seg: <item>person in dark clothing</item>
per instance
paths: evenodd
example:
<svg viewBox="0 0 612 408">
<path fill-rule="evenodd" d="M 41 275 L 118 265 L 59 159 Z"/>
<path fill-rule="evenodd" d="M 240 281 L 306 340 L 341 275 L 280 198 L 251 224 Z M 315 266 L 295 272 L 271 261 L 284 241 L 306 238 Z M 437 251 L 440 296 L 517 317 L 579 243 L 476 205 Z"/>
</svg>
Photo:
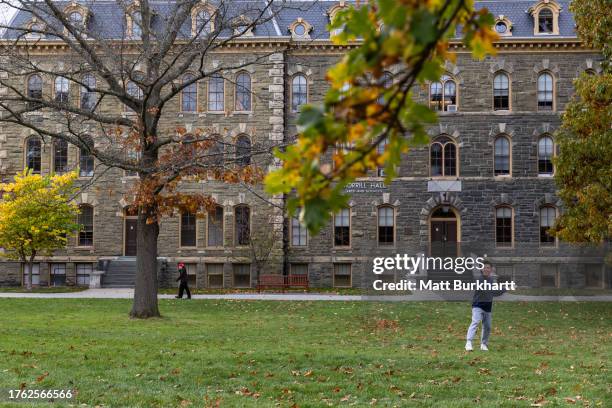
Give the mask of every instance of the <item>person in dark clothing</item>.
<svg viewBox="0 0 612 408">
<path fill-rule="evenodd" d="M 473 351 L 472 341 L 476 334 L 479 325 L 482 321 L 481 342 L 480 350 L 488 351 L 488 342 L 491 330 L 492 318 L 492 310 L 493 298 L 503 294 L 505 290 L 496 291 L 490 290 L 476 290 L 473 297 L 472 304 L 472 320 L 467 332 L 467 339 L 465 347 L 466 351 Z M 485 262 L 482 271 L 482 275 L 476 281 L 494 283 L 496 278 L 492 275 L 493 269 L 490 263 Z"/>
<path fill-rule="evenodd" d="M 191 299 L 191 294 L 188 285 L 188 276 L 186 268 L 184 263 L 179 263 L 178 265 L 179 277 L 175 281 L 180 281 L 179 288 L 179 292 L 176 298 L 183 298 L 183 292 L 186 291 L 187 299 Z"/>
</svg>

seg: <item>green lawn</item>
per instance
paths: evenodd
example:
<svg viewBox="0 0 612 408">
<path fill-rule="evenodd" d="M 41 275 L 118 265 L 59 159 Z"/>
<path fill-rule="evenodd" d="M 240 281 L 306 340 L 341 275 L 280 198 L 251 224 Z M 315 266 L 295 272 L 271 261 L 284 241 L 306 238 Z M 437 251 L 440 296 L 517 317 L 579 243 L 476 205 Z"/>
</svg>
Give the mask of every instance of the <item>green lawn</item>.
<svg viewBox="0 0 612 408">
<path fill-rule="evenodd" d="M 228 407 L 409 406 L 421 407 L 524 406 L 609 406 L 612 327 L 612 303 L 497 303 L 494 308 L 494 329 L 489 352 L 463 352 L 465 328 L 469 322 L 470 305 L 463 303 L 281 302 L 247 301 L 161 300 L 162 319 L 135 322 L 126 317 L 131 304 L 128 300 L 54 299 L 0 299 L 0 387 L 43 389 L 73 388 L 78 390 L 77 402 L 89 406 L 137 407 L 212 406 Z"/>
<path fill-rule="evenodd" d="M 85 286 L 73 286 L 41 287 L 34 287 L 29 291 L 24 287 L 19 286 L 15 287 L 0 287 L 0 293 L 65 293 L 78 292 L 83 291 L 89 288 Z"/>
</svg>

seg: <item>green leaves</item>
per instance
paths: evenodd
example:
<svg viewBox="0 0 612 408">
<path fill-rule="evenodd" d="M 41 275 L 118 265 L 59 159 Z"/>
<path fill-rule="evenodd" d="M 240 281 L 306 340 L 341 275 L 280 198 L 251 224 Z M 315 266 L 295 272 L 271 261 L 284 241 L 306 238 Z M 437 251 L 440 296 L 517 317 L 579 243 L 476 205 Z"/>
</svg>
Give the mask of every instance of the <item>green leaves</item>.
<svg viewBox="0 0 612 408">
<path fill-rule="evenodd" d="M 326 224 L 333 213 L 345 206 L 349 199 L 343 188 L 353 180 L 371 175 L 380 167 L 386 168 L 386 182 L 390 182 L 395 175 L 395 170 L 410 147 L 428 142 L 426 126 L 435 122 L 438 116 L 427 107 L 412 100 L 411 88 L 439 79 L 443 72 L 443 63 L 455 56 L 448 51 L 448 41 L 455 36 L 456 26 L 462 26 L 468 43 L 478 58 L 493 50 L 491 42 L 497 38 L 492 30 L 493 18 L 488 12 L 474 12 L 472 3 L 460 0 L 415 2 L 400 2 L 393 0 L 377 0 L 359 8 L 348 7 L 336 15 L 329 28 L 341 30 L 335 41 L 342 44 L 359 39 L 359 46 L 351 50 L 326 74 L 331 86 L 321 107 L 304 107 L 298 122 L 300 134 L 295 144 L 276 154 L 284 166 L 266 177 L 267 191 L 272 194 L 290 194 L 289 211 L 301 208 L 302 218 L 311 233 L 315 233 Z M 386 75 L 392 75 L 393 81 L 381 81 Z"/>
</svg>

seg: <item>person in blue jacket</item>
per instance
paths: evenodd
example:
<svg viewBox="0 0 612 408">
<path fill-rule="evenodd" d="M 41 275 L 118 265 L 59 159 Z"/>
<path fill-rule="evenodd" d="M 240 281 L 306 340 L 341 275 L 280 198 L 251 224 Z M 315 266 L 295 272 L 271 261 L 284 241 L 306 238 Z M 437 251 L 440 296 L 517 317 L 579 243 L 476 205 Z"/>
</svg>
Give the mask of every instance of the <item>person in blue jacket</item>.
<svg viewBox="0 0 612 408">
<path fill-rule="evenodd" d="M 505 290 L 496 291 L 490 290 L 476 290 L 473 297 L 472 304 L 472 320 L 467 332 L 467 340 L 465 346 L 465 351 L 473 351 L 472 341 L 476 334 L 479 324 L 482 323 L 481 338 L 481 342 L 480 349 L 484 351 L 488 351 L 488 345 L 492 324 L 492 312 L 493 298 L 503 294 Z M 495 283 L 495 278 L 493 275 L 493 268 L 490 262 L 485 261 L 481 276 L 477 277 L 477 281 Z"/>
</svg>

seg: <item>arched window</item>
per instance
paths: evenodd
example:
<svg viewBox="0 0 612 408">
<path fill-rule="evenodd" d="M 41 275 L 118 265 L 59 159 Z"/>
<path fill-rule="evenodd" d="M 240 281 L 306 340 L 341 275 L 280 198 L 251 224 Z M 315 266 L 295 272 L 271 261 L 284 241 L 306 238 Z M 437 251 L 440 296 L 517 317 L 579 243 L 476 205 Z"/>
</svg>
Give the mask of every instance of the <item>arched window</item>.
<svg viewBox="0 0 612 408">
<path fill-rule="evenodd" d="M 539 33 L 553 33 L 553 13 L 551 9 L 547 8 L 540 9 L 538 16 L 538 23 Z"/>
<path fill-rule="evenodd" d="M 38 100 L 42 99 L 42 95 L 43 83 L 41 76 L 37 74 L 29 76 L 27 83 L 27 94 L 28 98 Z M 28 107 L 32 109 L 36 108 L 40 106 L 40 104 L 33 102 L 28 102 Z"/>
<path fill-rule="evenodd" d="M 96 81 L 95 77 L 91 74 L 84 74 L 82 82 L 80 100 L 80 106 L 82 110 L 93 111 L 96 104 L 97 103 L 95 94 L 96 93 L 92 90 L 96 88 Z"/>
<path fill-rule="evenodd" d="M 238 165 L 242 167 L 250 165 L 251 161 L 251 142 L 247 135 L 240 135 L 236 141 L 236 161 Z"/>
<path fill-rule="evenodd" d="M 509 207 L 503 206 L 496 208 L 496 245 L 499 247 L 507 247 L 512 246 L 513 240 L 513 230 L 512 209 Z"/>
<path fill-rule="evenodd" d="M 538 110 L 553 110 L 553 78 L 551 74 L 547 72 L 543 72 L 538 77 L 538 87 L 537 91 L 538 97 Z"/>
<path fill-rule="evenodd" d="M 509 139 L 505 136 L 499 136 L 495 139 L 494 152 L 494 176 L 505 175 L 510 175 L 510 166 L 511 154 L 510 143 Z"/>
<path fill-rule="evenodd" d="M 440 136 L 434 140 L 430 147 L 431 176 L 457 176 L 457 149 L 453 140 L 446 136 Z"/>
<path fill-rule="evenodd" d="M 301 106 L 307 103 L 307 78 L 303 75 L 300 74 L 293 77 L 292 81 L 291 94 L 291 100 L 292 112 L 298 112 Z"/>
<path fill-rule="evenodd" d="M 216 74 L 209 78 L 208 89 L 208 111 L 224 111 L 224 79 L 220 74 Z"/>
<path fill-rule="evenodd" d="M 249 74 L 245 72 L 242 72 L 237 75 L 236 80 L 236 103 L 235 107 L 236 111 L 251 111 L 251 78 Z"/>
<path fill-rule="evenodd" d="M 388 140 L 386 137 L 377 147 L 377 153 L 382 156 L 385 152 L 388 144 Z M 383 166 L 379 166 L 377 170 L 377 175 L 380 177 L 386 177 L 385 170 L 384 164 Z"/>
<path fill-rule="evenodd" d="M 194 82 L 184 87 L 181 93 L 181 110 L 184 112 L 195 112 L 197 109 L 197 82 Z M 194 76 L 190 74 L 186 74 L 183 78 L 183 85 L 194 80 Z"/>
<path fill-rule="evenodd" d="M 553 139 L 549 135 L 541 136 L 538 142 L 538 173 L 541 175 L 552 175 L 554 172 L 554 168 L 553 164 L 552 159 L 554 155 L 554 144 Z"/>
<path fill-rule="evenodd" d="M 78 237 L 78 246 L 93 246 L 93 218 L 94 216 L 93 211 L 93 207 L 89 205 L 80 205 L 79 208 L 80 212 L 78 216 L 78 223 L 80 226 Z"/>
<path fill-rule="evenodd" d="M 224 222 L 223 207 L 217 205 L 212 212 L 208 211 L 207 236 L 207 246 L 212 247 L 223 247 L 223 238 Z"/>
<path fill-rule="evenodd" d="M 194 31 L 195 29 L 194 35 L 199 37 L 203 37 L 212 32 L 212 24 L 211 16 L 209 12 L 205 10 L 201 10 L 196 13 L 195 20 Z"/>
<path fill-rule="evenodd" d="M 30 137 L 26 142 L 26 168 L 31 169 L 32 172 L 36 174 L 40 174 L 41 170 L 41 142 L 40 138 L 36 137 Z"/>
<path fill-rule="evenodd" d="M 244 204 L 239 206 L 235 207 L 235 242 L 237 246 L 249 245 L 250 241 L 250 208 Z"/>
<path fill-rule="evenodd" d="M 68 144 L 65 140 L 61 139 L 56 139 L 53 144 L 53 169 L 54 173 L 59 174 L 65 173 L 68 169 Z"/>
<path fill-rule="evenodd" d="M 493 94 L 494 110 L 508 110 L 510 106 L 509 105 L 509 80 L 508 76 L 504 73 L 499 73 L 495 75 L 493 85 Z"/>
<path fill-rule="evenodd" d="M 556 217 L 556 209 L 551 206 L 545 206 L 540 208 L 540 246 L 554 246 L 556 242 L 555 237 L 549 233 L 550 228 L 554 225 Z"/>
<path fill-rule="evenodd" d="M 60 103 L 68 103 L 69 99 L 69 83 L 68 79 L 64 77 L 58 76 L 55 80 L 55 102 Z"/>
<path fill-rule="evenodd" d="M 393 245 L 394 243 L 395 230 L 394 225 L 394 209 L 389 206 L 383 206 L 378 208 L 378 241 L 379 245 Z"/>
<path fill-rule="evenodd" d="M 337 212 L 334 216 L 334 246 L 350 246 L 350 238 L 351 234 L 350 229 L 350 208 L 344 208 Z"/>
<path fill-rule="evenodd" d="M 384 90 L 391 88 L 393 84 L 393 76 L 391 73 L 386 71 L 386 73 L 385 71 L 380 79 L 380 84 Z M 377 102 L 380 104 L 384 104 L 385 102 L 384 92 L 383 90 L 378 98 Z"/>
<path fill-rule="evenodd" d="M 81 148 L 79 151 L 79 177 L 93 177 L 94 173 L 94 158 L 89 149 Z"/>
<path fill-rule="evenodd" d="M 430 88 L 430 106 L 433 110 L 440 111 L 447 111 L 451 112 L 457 110 L 457 92 L 456 83 L 449 75 L 443 75 L 440 81 L 431 83 Z"/>
</svg>

